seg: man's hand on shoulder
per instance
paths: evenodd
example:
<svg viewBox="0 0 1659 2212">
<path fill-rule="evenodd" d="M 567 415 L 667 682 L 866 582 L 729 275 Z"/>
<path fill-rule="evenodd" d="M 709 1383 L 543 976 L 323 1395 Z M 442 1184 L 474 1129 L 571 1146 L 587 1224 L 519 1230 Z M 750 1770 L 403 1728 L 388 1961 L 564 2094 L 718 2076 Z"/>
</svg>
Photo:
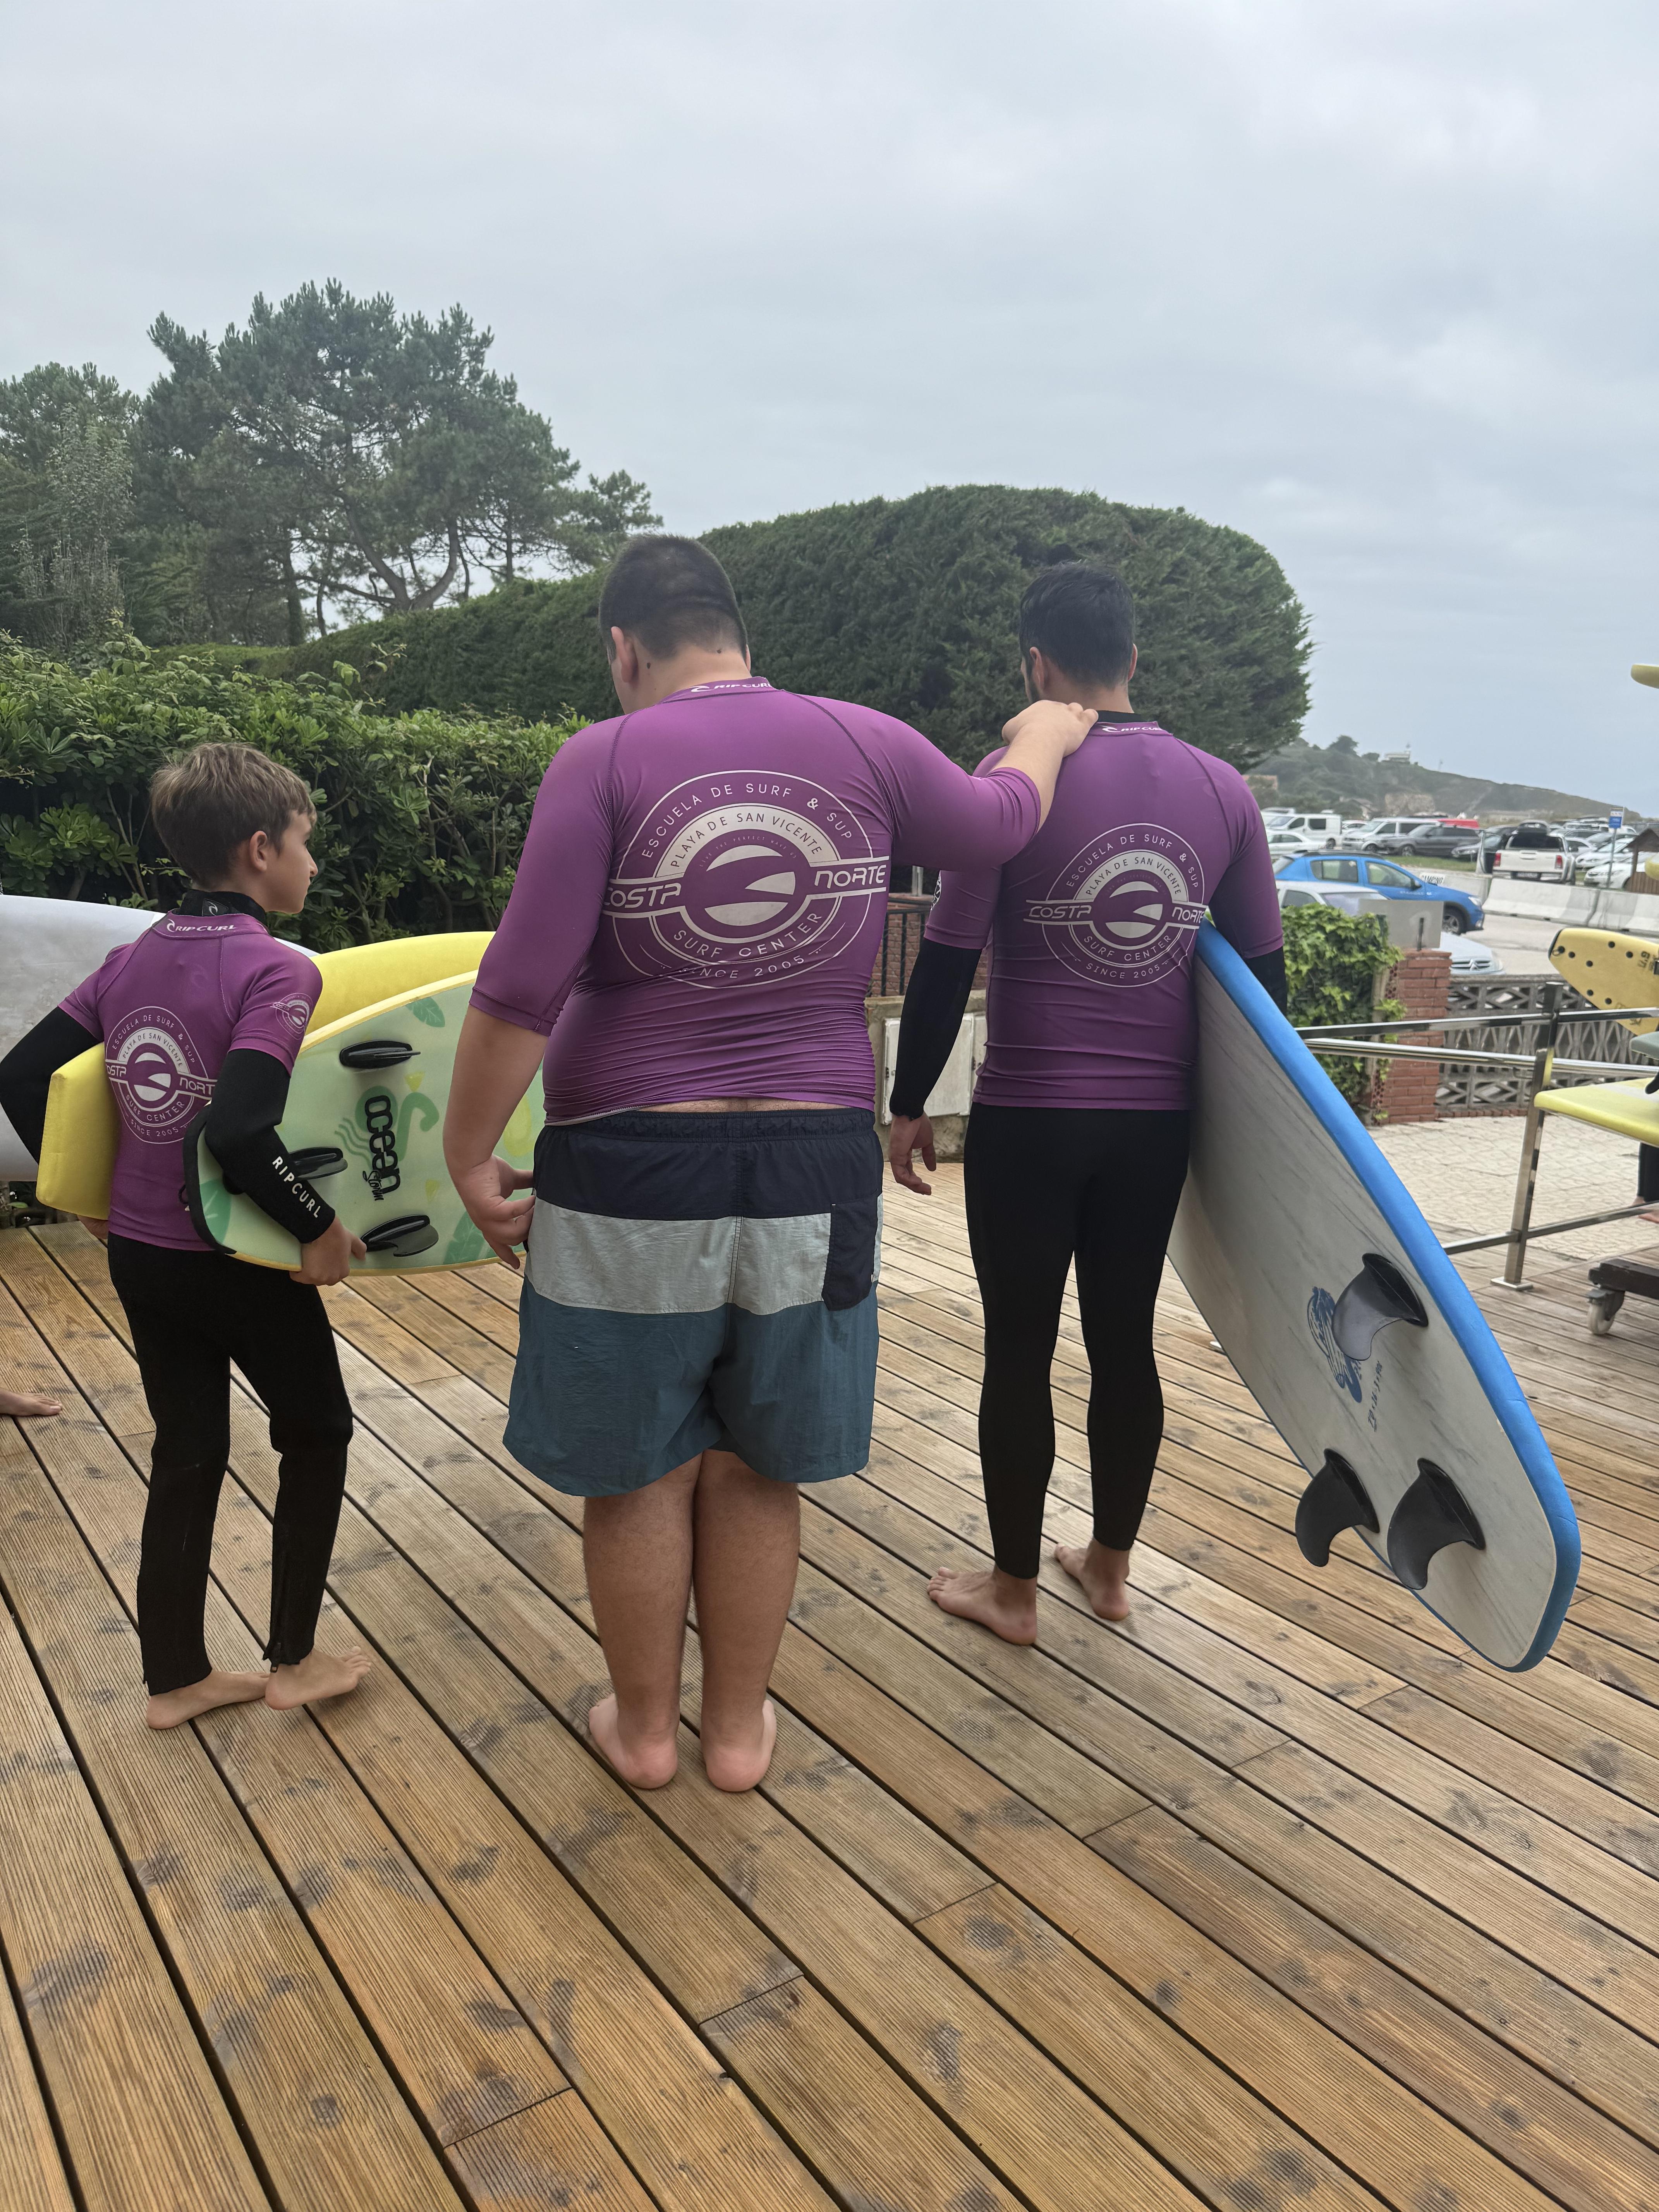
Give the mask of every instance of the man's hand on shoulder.
<svg viewBox="0 0 1659 2212">
<path fill-rule="evenodd" d="M 891 1121 L 888 1158 L 896 1183 L 920 1194 L 931 1194 L 933 1186 L 920 1178 L 912 1164 L 914 1154 L 919 1151 L 927 1170 L 936 1172 L 937 1164 L 930 1119 L 925 1115 L 916 1118 L 896 1115 Z"/>
<path fill-rule="evenodd" d="M 1075 752 L 1096 725 L 1096 710 L 1076 703 L 1042 699 L 1031 703 L 1006 723 L 1002 732 L 1005 744 L 1012 745 L 1020 736 L 1031 735 L 1058 739 L 1062 757 Z"/>
</svg>

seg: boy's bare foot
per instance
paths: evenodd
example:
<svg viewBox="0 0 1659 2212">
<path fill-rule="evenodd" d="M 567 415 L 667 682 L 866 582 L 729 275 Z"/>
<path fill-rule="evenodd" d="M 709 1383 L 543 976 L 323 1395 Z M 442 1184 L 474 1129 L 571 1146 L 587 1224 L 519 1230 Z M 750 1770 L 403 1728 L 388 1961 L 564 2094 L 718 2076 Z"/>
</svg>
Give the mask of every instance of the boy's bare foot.
<svg viewBox="0 0 1659 2212">
<path fill-rule="evenodd" d="M 1053 1556 L 1064 1571 L 1080 1584 L 1096 1616 L 1111 1622 L 1127 1619 L 1130 1610 L 1128 1590 L 1129 1552 L 1109 1549 L 1091 1539 L 1087 1547 L 1056 1547 Z"/>
<path fill-rule="evenodd" d="M 620 1778 L 635 1789 L 661 1788 L 673 1778 L 678 1766 L 678 1735 L 672 1732 L 664 1741 L 625 1745 L 621 1734 L 617 1698 L 611 1693 L 597 1702 L 587 1715 L 590 1737 L 601 1755 Z"/>
<path fill-rule="evenodd" d="M 764 1778 L 775 1753 L 777 1727 L 775 1709 L 770 1698 L 763 1701 L 758 1721 L 743 1736 L 712 1741 L 705 1720 L 702 1742 L 703 1762 L 708 1779 L 717 1789 L 738 1794 L 754 1789 Z"/>
<path fill-rule="evenodd" d="M 49 1417 L 61 1414 L 62 1406 L 58 1401 L 42 1395 L 18 1393 L 0 1389 L 0 1414 L 19 1419 Z"/>
<path fill-rule="evenodd" d="M 146 1716 L 148 1727 L 157 1731 L 173 1729 L 211 1710 L 238 1703 L 258 1701 L 264 1697 L 267 1680 L 265 1674 L 225 1672 L 215 1669 L 198 1681 L 167 1693 L 149 1697 Z"/>
<path fill-rule="evenodd" d="M 1003 1639 L 1017 1644 L 1034 1644 L 1036 1639 L 1036 1580 L 1012 1577 L 994 1568 L 983 1571 L 940 1570 L 931 1579 L 927 1594 L 944 1611 L 984 1625 Z"/>
<path fill-rule="evenodd" d="M 374 1662 L 368 1654 L 356 1647 L 343 1654 L 331 1654 L 314 1648 L 299 1664 L 276 1666 L 265 1680 L 264 1695 L 265 1702 L 275 1710 L 289 1710 L 313 1702 L 346 1694 L 356 1689 Z"/>
</svg>

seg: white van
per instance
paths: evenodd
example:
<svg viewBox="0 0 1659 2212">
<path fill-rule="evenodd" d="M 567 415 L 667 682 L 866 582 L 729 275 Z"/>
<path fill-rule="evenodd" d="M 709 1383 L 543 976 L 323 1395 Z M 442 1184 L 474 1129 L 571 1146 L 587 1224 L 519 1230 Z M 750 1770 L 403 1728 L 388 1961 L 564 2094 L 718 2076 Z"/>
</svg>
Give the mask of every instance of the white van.
<svg viewBox="0 0 1659 2212">
<path fill-rule="evenodd" d="M 1283 853 L 1305 852 L 1316 850 L 1334 851 L 1340 843 L 1345 828 L 1343 818 L 1336 813 L 1300 812 L 1291 814 L 1283 826 L 1269 830 L 1269 849 Z"/>
</svg>

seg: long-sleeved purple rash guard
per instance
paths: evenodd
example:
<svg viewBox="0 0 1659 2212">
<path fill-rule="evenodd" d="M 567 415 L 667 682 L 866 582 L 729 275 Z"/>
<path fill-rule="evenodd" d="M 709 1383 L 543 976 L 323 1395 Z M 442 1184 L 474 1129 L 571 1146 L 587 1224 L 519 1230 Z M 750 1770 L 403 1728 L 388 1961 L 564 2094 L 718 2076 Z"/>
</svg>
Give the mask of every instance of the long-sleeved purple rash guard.
<svg viewBox="0 0 1659 2212">
<path fill-rule="evenodd" d="M 577 733 L 556 754 L 544 777 L 502 925 L 484 956 L 471 1003 L 487 1014 L 551 1036 L 544 1069 L 548 1120 L 568 1122 L 633 1108 L 715 1097 L 765 1097 L 842 1106 L 870 1106 L 875 1079 L 863 1004 L 884 926 L 891 854 L 924 865 L 994 870 L 1019 850 L 1038 827 L 1040 795 L 1022 771 L 1000 769 L 972 779 L 907 725 L 866 708 L 791 694 L 752 679 L 702 685 Z"/>
<path fill-rule="evenodd" d="M 1198 1036 L 1193 956 L 1206 907 L 1220 932 L 1248 959 L 1274 951 L 1283 941 L 1277 891 L 1260 810 L 1242 775 L 1229 764 L 1181 742 L 1152 721 L 1126 717 L 1102 720 L 1063 767 L 1048 821 L 1016 859 L 1000 869 L 947 873 L 924 933 L 934 942 L 972 951 L 994 939 L 987 1013 L 988 1050 L 974 1096 L 985 1105 L 1185 1109 Z M 994 751 L 980 767 L 981 775 L 1001 757 Z"/>
</svg>

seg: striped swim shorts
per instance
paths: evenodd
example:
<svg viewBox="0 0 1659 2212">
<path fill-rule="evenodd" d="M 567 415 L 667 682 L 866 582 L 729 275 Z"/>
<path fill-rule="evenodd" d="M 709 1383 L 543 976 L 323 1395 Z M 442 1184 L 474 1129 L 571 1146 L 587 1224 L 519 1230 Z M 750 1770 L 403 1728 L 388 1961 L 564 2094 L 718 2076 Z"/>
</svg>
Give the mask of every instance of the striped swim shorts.
<svg viewBox="0 0 1659 2212">
<path fill-rule="evenodd" d="M 567 1495 L 606 1497 L 641 1488 L 708 1448 L 732 1451 L 763 1476 L 798 1484 L 830 1480 L 860 1470 L 869 1458 L 875 1372 L 882 1152 L 868 1111 L 831 1109 L 753 1113 L 624 1113 L 544 1130 L 538 1141 L 517 1358 L 505 1443 L 519 1462 Z"/>
</svg>

